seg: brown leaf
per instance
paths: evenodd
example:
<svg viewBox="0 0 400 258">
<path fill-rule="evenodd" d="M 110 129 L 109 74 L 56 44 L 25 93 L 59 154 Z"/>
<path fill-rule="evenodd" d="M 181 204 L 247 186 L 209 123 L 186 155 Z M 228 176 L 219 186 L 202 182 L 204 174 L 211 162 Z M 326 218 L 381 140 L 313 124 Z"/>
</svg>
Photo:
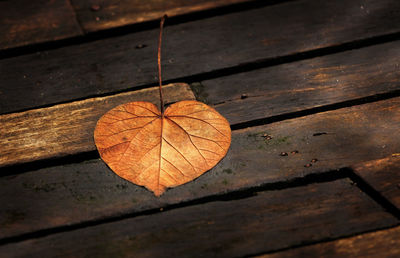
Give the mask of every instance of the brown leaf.
<svg viewBox="0 0 400 258">
<path fill-rule="evenodd" d="M 215 110 L 203 103 L 195 101 L 180 101 L 168 107 L 163 116 L 154 104 L 147 102 L 132 102 L 115 107 L 100 118 L 96 126 L 94 134 L 95 142 L 101 157 L 113 171 L 123 178 L 136 184 L 141 185 L 154 192 L 155 196 L 160 196 L 167 188 L 177 186 L 188 182 L 196 178 L 216 165 L 227 153 L 231 140 L 231 131 L 228 121 Z"/>
</svg>

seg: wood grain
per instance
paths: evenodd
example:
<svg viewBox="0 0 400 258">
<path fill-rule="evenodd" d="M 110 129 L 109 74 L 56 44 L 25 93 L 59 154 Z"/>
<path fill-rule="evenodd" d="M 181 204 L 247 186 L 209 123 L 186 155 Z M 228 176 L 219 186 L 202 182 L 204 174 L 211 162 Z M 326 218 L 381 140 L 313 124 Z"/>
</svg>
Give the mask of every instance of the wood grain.
<svg viewBox="0 0 400 258">
<path fill-rule="evenodd" d="M 75 16 L 75 12 L 67 0 L 37 0 L 33 1 L 25 0 L 15 0 L 11 1 L 0 1 L 0 30 L 2 34 L 0 38 L 0 49 L 6 49 L 61 39 L 82 35 L 82 32 Z"/>
<path fill-rule="evenodd" d="M 397 58 L 400 54 L 400 44 L 394 42 L 352 51 L 253 71 L 206 81 L 199 85 L 192 87 L 198 94 L 199 99 L 213 105 L 232 124 L 278 115 L 383 93 L 400 89 L 399 85 L 400 71 Z M 50 108 L 24 112 L 14 115 L 2 115 L 0 119 L 6 125 L 0 134 L 0 165 L 9 165 L 29 161 L 72 154 L 84 151 L 94 150 L 92 139 L 92 131 L 100 114 L 104 113 L 107 109 L 97 108 L 98 102 L 86 101 L 88 102 L 74 102 L 70 104 L 57 105 Z M 89 117 L 80 112 L 76 103 L 86 103 L 85 108 L 98 110 L 98 115 Z M 102 98 L 105 102 L 108 98 L 116 100 L 109 106 L 110 110 L 115 105 L 128 102 L 127 98 L 118 96 Z M 75 117 L 70 117 L 71 109 L 78 113 Z M 56 117 L 56 122 L 45 122 Z M 247 94 L 247 98 L 242 99 L 241 94 Z"/>
<path fill-rule="evenodd" d="M 169 80 L 213 71 L 230 67 L 239 67 L 250 62 L 255 62 L 341 44 L 392 33 L 400 32 L 400 1 L 394 0 L 330 1 L 304 0 L 289 2 L 241 12 L 237 12 L 166 27 L 163 44 L 163 78 Z M 80 99 L 90 96 L 128 89 L 142 85 L 155 85 L 157 81 L 156 57 L 158 29 L 154 29 L 88 43 L 6 59 L 0 61 L 0 112 L 5 113 L 72 100 Z"/>
<path fill-rule="evenodd" d="M 198 96 L 208 103 L 214 104 L 215 108 L 226 116 L 231 124 L 283 114 L 361 98 L 392 91 L 400 91 L 400 69 L 398 60 L 400 56 L 400 45 L 397 41 L 393 42 L 311 59 L 303 61 L 280 65 L 219 78 L 203 81 L 198 90 Z"/>
<path fill-rule="evenodd" d="M 219 201 L 172 210 L 152 215 L 143 216 L 48 236 L 25 241 L 0 247 L 0 252 L 6 256 L 25 256 L 50 257 L 56 254 L 65 257 L 81 256 L 90 257 L 183 257 L 227 257 L 240 256 L 283 248 L 295 245 L 357 233 L 398 223 L 398 221 L 357 189 L 349 180 L 344 179 L 337 181 L 277 191 L 260 192 L 254 197 L 231 201 Z"/>
<path fill-rule="evenodd" d="M 386 157 L 398 151 L 400 144 L 400 137 L 392 137 L 400 130 L 400 98 L 393 99 L 316 114 L 257 127 L 233 131 L 232 136 L 232 144 L 227 156 L 213 169 L 192 182 L 167 191 L 161 198 L 156 198 L 147 190 L 129 183 L 115 175 L 102 161 L 97 159 L 84 162 L 46 168 L 17 175 L 0 178 L 0 212 L 1 238 L 8 237 L 43 229 L 101 219 L 118 215 L 157 209 L 173 204 L 185 202 L 201 198 L 254 187 L 276 182 L 288 181 L 312 174 L 334 170 L 367 161 Z M 267 140 L 264 134 L 270 135 L 273 139 Z M 63 146 L 68 150 L 68 144 Z M 282 156 L 282 151 L 288 154 Z M 90 136 L 86 141 L 92 140 Z"/>
<path fill-rule="evenodd" d="M 165 13 L 170 17 L 179 15 L 188 14 L 193 12 L 206 10 L 238 3 L 247 2 L 251 0 L 175 0 L 171 1 L 149 0 L 145 1 L 137 0 L 113 0 L 109 1 L 91 0 L 71 0 L 72 4 L 85 31 L 90 32 L 118 27 L 138 23 L 160 19 Z"/>
<path fill-rule="evenodd" d="M 72 1 L 72 6 L 69 0 L 38 0 L 34 1 L 20 0 L 14 1 L 0 1 L 0 28 L 3 34 L 0 40 L 0 49 L 6 49 L 69 38 L 83 35 L 85 33 L 153 20 L 159 19 L 162 15 L 166 13 L 170 16 L 182 15 L 237 3 L 247 2 L 251 0 L 217 0 L 219 1 L 204 0 L 200 1 L 196 0 L 186 1 L 180 0 L 160 2 L 155 0 L 142 2 L 138 0 L 132 1 L 98 1 L 94 0 Z"/>
<path fill-rule="evenodd" d="M 258 256 L 260 258 L 269 258 L 302 257 L 378 257 L 376 258 L 385 257 L 400 257 L 400 249 L 398 248 L 400 245 L 400 227 L 395 227 L 395 228 L 383 230 L 342 239 L 330 242 L 313 245 L 275 253 Z"/>
<path fill-rule="evenodd" d="M 387 199 L 399 209 L 400 209 L 400 153 L 393 153 L 391 156 L 386 158 L 370 161 L 360 164 L 353 166 L 354 172 L 362 178 L 371 186 Z"/>
<path fill-rule="evenodd" d="M 133 101 L 149 101 L 159 106 L 159 92 L 157 87 L 137 91 L 117 94 L 112 96 L 93 98 L 45 108 L 10 114 L 0 116 L 0 123 L 2 126 L 0 133 L 0 166 L 4 166 L 41 159 L 58 157 L 88 151 L 95 150 L 93 138 L 93 132 L 97 121 L 105 112 L 118 105 Z M 175 102 L 181 100 L 195 99 L 188 84 L 181 84 L 180 83 L 164 86 L 163 91 L 167 98 L 166 103 Z"/>
</svg>

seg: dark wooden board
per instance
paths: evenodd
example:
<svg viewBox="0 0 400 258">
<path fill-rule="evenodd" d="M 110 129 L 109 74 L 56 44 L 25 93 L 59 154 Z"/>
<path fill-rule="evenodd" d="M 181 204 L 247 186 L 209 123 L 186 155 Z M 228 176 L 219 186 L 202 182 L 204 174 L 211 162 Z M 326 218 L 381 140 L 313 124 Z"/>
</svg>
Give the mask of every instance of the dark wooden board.
<svg viewBox="0 0 400 258">
<path fill-rule="evenodd" d="M 399 209 L 400 209 L 400 153 L 395 153 L 390 157 L 366 162 L 353 167 L 355 173 L 359 175 L 362 178 L 371 186 L 387 199 Z M 400 148 L 396 149 L 400 151 Z"/>
<path fill-rule="evenodd" d="M 101 160 L 93 160 L 85 162 L 53 167 L 0 178 L 0 217 L 0 238 L 13 236 L 42 229 L 116 216 L 159 208 L 196 199 L 259 186 L 276 182 L 288 181 L 311 174 L 335 170 L 362 162 L 386 157 L 398 151 L 400 147 L 400 137 L 393 137 L 400 130 L 400 98 L 393 99 L 316 114 L 266 125 L 233 131 L 231 147 L 226 157 L 213 169 L 192 182 L 169 190 L 159 198 L 143 188 L 131 184 L 115 175 Z M 264 134 L 270 135 L 273 139 L 265 140 Z M 286 152 L 288 156 L 281 156 L 281 152 Z"/>
<path fill-rule="evenodd" d="M 399 84 L 400 72 L 398 65 L 398 58 L 400 54 L 400 44 L 395 42 L 360 49 L 288 64 L 281 65 L 206 81 L 201 84 L 193 84 L 193 89 L 199 93 L 199 99 L 210 103 L 233 124 L 283 114 L 383 93 L 400 90 Z M 99 116 L 115 105 L 124 103 L 130 100 L 140 100 L 140 95 L 134 98 L 123 94 L 105 97 L 101 100 L 109 100 L 107 105 L 103 105 L 101 101 L 82 101 L 53 106 L 53 107 L 0 116 L 0 120 L 3 125 L 3 130 L 0 134 L 0 165 L 7 165 L 47 158 L 73 154 L 94 149 L 91 134 Z M 186 89 L 181 92 L 172 93 L 177 97 L 173 101 L 193 98 Z M 153 100 L 158 98 L 157 89 L 153 94 Z M 247 98 L 242 99 L 241 94 L 247 94 Z M 80 125 L 71 128 L 71 124 Z M 44 122 L 52 119 L 52 123 Z M 71 112 L 76 114 L 70 117 Z"/>
<path fill-rule="evenodd" d="M 159 19 L 165 14 L 171 17 L 178 15 L 188 14 L 193 12 L 206 10 L 238 3 L 250 1 L 248 0 L 174 0 L 170 1 L 148 0 L 144 1 L 140 0 L 110 0 L 106 1 L 94 0 L 71 0 L 73 6 L 76 11 L 81 24 L 85 31 L 90 32 L 122 26 Z"/>
<path fill-rule="evenodd" d="M 0 253 L 5 256 L 20 256 L 49 257 L 55 255 L 69 257 L 79 256 L 86 257 L 225 257 L 234 257 L 274 250 L 325 239 L 335 238 L 378 228 L 394 225 L 399 222 L 360 191 L 347 178 L 336 181 L 276 191 L 260 192 L 254 197 L 230 201 L 219 201 L 186 207 L 86 228 L 29 240 L 0 247 Z"/>
<path fill-rule="evenodd" d="M 166 27 L 164 35 L 163 52 L 163 79 L 170 80 L 231 67 L 241 66 L 246 63 L 269 59 L 341 44 L 392 33 L 400 32 L 400 2 L 396 0 L 368 1 L 348 1 L 344 0 L 330 1 L 305 0 L 293 1 L 252 10 L 237 12 Z M 4 113 L 101 94 L 134 88 L 140 85 L 150 85 L 157 82 L 156 54 L 158 34 L 158 29 L 154 29 L 112 38 L 6 59 L 0 61 L 0 112 Z"/>
<path fill-rule="evenodd" d="M 318 244 L 275 253 L 258 256 L 260 258 L 269 258 L 302 257 L 374 257 L 378 258 L 385 257 L 400 257 L 400 227 L 396 227 L 391 229 L 383 230 L 342 239 L 330 242 Z"/>
<path fill-rule="evenodd" d="M 68 0 L 37 0 L 33 1 L 27 0 L 15 0 L 11 1 L 0 1 L 0 29 L 1 33 L 0 42 L 0 49 L 6 49 L 50 41 L 62 39 L 75 36 L 82 35 L 82 32 L 76 18 L 75 13 Z"/>
<path fill-rule="evenodd" d="M 400 41 L 393 42 L 306 60 L 232 75 L 210 80 L 203 81 L 198 90 L 200 99 L 208 103 L 215 104 L 215 108 L 226 116 L 231 124 L 241 123 L 246 121 L 284 114 L 355 99 L 396 90 L 400 91 L 400 68 L 399 64 L 400 50 Z"/>
<path fill-rule="evenodd" d="M 112 108 L 122 104 L 134 101 L 149 101 L 159 106 L 159 91 L 158 87 L 146 89 L 118 94 L 111 96 L 86 99 L 65 104 L 56 105 L 51 107 L 26 111 L 24 112 L 0 115 L 0 123 L 2 127 L 0 133 L 0 166 L 7 166 L 25 162 L 29 162 L 49 158 L 63 157 L 68 155 L 95 150 L 93 135 L 94 129 L 99 118 Z M 165 103 L 194 99 L 194 95 L 190 89 L 189 85 L 182 83 L 177 83 L 164 86 Z"/>
</svg>

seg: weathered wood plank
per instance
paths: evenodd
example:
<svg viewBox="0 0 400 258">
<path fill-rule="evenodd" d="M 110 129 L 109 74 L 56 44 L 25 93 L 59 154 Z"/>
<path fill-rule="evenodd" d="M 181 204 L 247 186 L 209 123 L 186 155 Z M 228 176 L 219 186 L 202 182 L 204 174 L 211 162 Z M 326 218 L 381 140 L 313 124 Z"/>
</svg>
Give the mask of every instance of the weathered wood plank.
<svg viewBox="0 0 400 258">
<path fill-rule="evenodd" d="M 340 44 L 400 31 L 400 0 L 327 1 L 304 0 L 283 3 L 258 9 L 228 14 L 166 27 L 163 48 L 163 78 L 169 80 L 241 65 L 245 63 L 268 59 Z M 140 85 L 149 85 L 157 83 L 156 56 L 158 29 L 154 29 L 108 39 L 7 59 L 0 61 L 0 112 L 3 113 L 82 98 L 134 87 Z"/>
<path fill-rule="evenodd" d="M 106 112 L 117 105 L 133 101 L 148 101 L 159 105 L 159 96 L 158 87 L 118 94 L 112 96 L 87 99 L 70 103 L 57 105 L 52 107 L 32 110 L 0 116 L 1 131 L 0 132 L 0 166 L 4 166 L 41 159 L 57 157 L 93 150 L 95 149 L 93 138 L 93 133 L 97 120 Z M 163 90 L 166 95 L 166 102 L 174 102 L 187 99 L 194 99 L 194 95 L 190 89 L 189 85 L 181 83 L 164 86 Z"/>
<path fill-rule="evenodd" d="M 0 38 L 0 49 L 7 49 L 32 44 L 62 39 L 75 36 L 82 35 L 82 32 L 76 19 L 74 11 L 68 0 L 37 0 L 33 1 L 27 0 L 15 0 L 11 1 L 0 1 L 0 30 L 2 34 Z"/>
<path fill-rule="evenodd" d="M 400 90 L 400 68 L 399 64 L 400 50 L 400 41 L 383 44 L 303 61 L 286 64 L 209 80 L 203 81 L 199 90 L 199 97 L 208 103 L 216 104 L 215 108 L 226 116 L 231 124 L 244 122 L 254 119 L 258 119 L 317 107 L 355 99 L 396 90 Z"/>
<path fill-rule="evenodd" d="M 367 183 L 380 193 L 400 210 L 400 153 L 394 153 L 391 157 L 370 161 L 354 166 L 353 165 L 354 172 L 364 179 Z"/>
<path fill-rule="evenodd" d="M 234 257 L 274 250 L 304 243 L 347 235 L 396 224 L 398 221 L 352 185 L 350 180 L 343 179 L 333 182 L 317 184 L 277 191 L 260 192 L 254 197 L 231 201 L 220 201 L 207 203 L 124 220 L 29 240 L 0 247 L 0 252 L 7 257 L 18 256 L 52 257 L 55 253 L 60 256 L 72 257 L 77 255 L 86 257 L 133 257 Z"/>
<path fill-rule="evenodd" d="M 0 178 L 0 218 L 0 238 L 8 237 L 42 229 L 94 220 L 112 216 L 159 208 L 208 196 L 217 195 L 232 191 L 299 178 L 310 174 L 334 170 L 366 161 L 385 157 L 397 152 L 400 147 L 400 137 L 391 137 L 397 134 L 400 128 L 400 98 L 394 99 L 326 112 L 252 128 L 234 131 L 232 135 L 232 145 L 227 155 L 217 166 L 194 181 L 179 187 L 168 190 L 161 198 L 155 198 L 153 194 L 143 188 L 131 184 L 115 175 L 101 160 L 93 160 L 82 163 L 53 167 Z M 268 140 L 263 134 L 271 135 L 272 139 Z"/>
<path fill-rule="evenodd" d="M 349 100 L 400 89 L 399 85 L 400 71 L 397 58 L 400 54 L 400 45 L 396 42 L 385 44 L 313 59 L 267 68 L 206 81 L 201 84 L 205 87 L 194 87 L 195 91 L 200 91 L 200 99 L 212 104 L 224 102 L 213 106 L 233 124 L 258 119 Z M 46 109 L 25 112 L 15 115 L 6 115 L 0 116 L 0 121 L 5 124 L 0 139 L 0 165 L 6 165 L 85 151 L 93 150 L 92 131 L 99 116 L 107 110 L 105 106 L 99 109 L 90 100 L 84 105 L 97 110 L 97 115 L 89 117 L 85 116 L 84 122 L 79 119 L 80 115 L 70 117 L 70 112 L 79 108 L 75 102 L 71 104 L 65 104 Z M 57 117 L 57 127 L 53 127 L 55 123 L 42 123 L 47 119 L 51 119 Z M 117 102 L 110 103 L 107 108 L 111 108 L 113 104 L 127 102 L 125 98 Z M 71 119 L 77 118 L 73 123 L 77 126 L 71 127 Z M 247 93 L 247 98 L 240 98 L 242 93 Z M 116 100 L 120 97 L 109 97 Z M 39 127 L 31 126 L 40 123 Z M 40 117 L 32 116 L 39 113 Z"/>
<path fill-rule="evenodd" d="M 330 242 L 318 244 L 270 254 L 258 256 L 260 258 L 268 258 L 301 257 L 378 257 L 376 258 L 385 257 L 400 257 L 400 227 L 395 227 L 395 228 L 373 232 Z"/>
<path fill-rule="evenodd" d="M 251 0 L 177 0 L 169 1 L 149 0 L 145 1 L 137 0 L 124 0 L 100 1 L 78 0 L 71 0 L 72 4 L 85 31 L 90 32 L 106 29 L 148 21 L 159 19 L 165 14 L 171 17 L 178 15 L 188 14 L 193 12 L 205 10 L 249 1 Z"/>
</svg>

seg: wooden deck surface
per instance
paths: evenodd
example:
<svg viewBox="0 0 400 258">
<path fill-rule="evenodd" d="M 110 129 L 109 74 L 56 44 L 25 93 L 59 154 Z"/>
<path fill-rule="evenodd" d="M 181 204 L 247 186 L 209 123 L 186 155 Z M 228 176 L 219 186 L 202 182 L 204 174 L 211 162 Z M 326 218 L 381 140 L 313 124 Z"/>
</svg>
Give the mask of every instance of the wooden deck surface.
<svg viewBox="0 0 400 258">
<path fill-rule="evenodd" d="M 0 116 L 0 257 L 250 257 L 398 257 L 400 252 L 400 2 L 396 0 L 371 1 L 259 0 L 141 1 L 16 0 L 0 2 Z M 165 12 L 169 15 L 164 33 L 163 62 L 166 103 L 195 98 L 212 106 L 229 120 L 232 131 L 232 144 L 226 157 L 215 167 L 194 181 L 169 190 L 159 198 L 143 188 L 130 183 L 114 174 L 100 158 L 93 141 L 93 131 L 99 117 L 118 104 L 141 100 L 158 104 L 156 51 L 158 35 L 158 20 Z"/>
</svg>

